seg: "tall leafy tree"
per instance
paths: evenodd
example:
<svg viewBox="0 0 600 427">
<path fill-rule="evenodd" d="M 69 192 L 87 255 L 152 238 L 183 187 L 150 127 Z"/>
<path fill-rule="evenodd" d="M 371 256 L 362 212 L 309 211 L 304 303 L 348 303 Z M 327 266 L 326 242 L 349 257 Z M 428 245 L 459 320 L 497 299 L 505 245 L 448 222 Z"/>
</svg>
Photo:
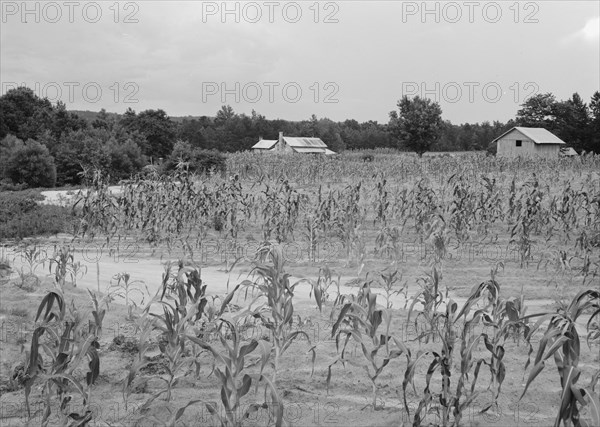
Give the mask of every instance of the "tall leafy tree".
<svg viewBox="0 0 600 427">
<path fill-rule="evenodd" d="M 6 165 L 6 175 L 15 183 L 25 183 L 31 187 L 54 187 L 56 180 L 56 168 L 53 158 L 46 147 L 34 140 L 30 139 L 22 146 L 13 151 Z"/>
<path fill-rule="evenodd" d="M 589 150 L 594 152 L 600 154 L 600 92 L 596 91 L 591 98 L 589 106 L 590 116 L 590 135 L 589 142 L 587 146 Z"/>
<path fill-rule="evenodd" d="M 12 134 L 23 140 L 32 139 L 36 139 L 45 129 L 51 129 L 54 117 L 54 113 L 52 105 L 47 99 L 41 99 L 34 93 L 32 89 L 25 87 L 19 87 L 8 91 L 0 97 L 0 138 L 4 138 L 8 134 Z"/>
<path fill-rule="evenodd" d="M 143 154 L 159 158 L 165 158 L 171 153 L 176 137 L 176 126 L 163 109 L 151 110 L 153 109 L 143 111 L 138 114 L 129 108 L 122 119 L 121 123 L 128 132 L 138 132 L 144 136 L 145 140 L 141 147 Z"/>
<path fill-rule="evenodd" d="M 422 98 L 418 96 L 412 99 L 405 96 L 397 103 L 400 112 L 393 111 L 390 115 L 390 120 L 388 128 L 392 136 L 397 139 L 400 144 L 416 152 L 420 157 L 424 153 L 430 150 L 431 146 L 437 141 L 440 136 L 443 124 L 441 117 L 442 111 L 438 103 L 426 98 Z"/>
<path fill-rule="evenodd" d="M 521 106 L 522 108 L 518 110 L 516 120 L 517 126 L 532 127 L 542 127 L 550 130 L 554 127 L 556 108 L 556 97 L 551 93 L 546 93 L 544 94 L 537 94 L 527 99 Z"/>
<path fill-rule="evenodd" d="M 571 146 L 578 150 L 587 150 L 590 136 L 589 119 L 589 114 L 587 106 L 578 94 L 574 93 L 570 99 L 566 101 L 557 102 L 555 105 L 555 120 L 554 129 L 558 136 L 568 143 Z"/>
</svg>

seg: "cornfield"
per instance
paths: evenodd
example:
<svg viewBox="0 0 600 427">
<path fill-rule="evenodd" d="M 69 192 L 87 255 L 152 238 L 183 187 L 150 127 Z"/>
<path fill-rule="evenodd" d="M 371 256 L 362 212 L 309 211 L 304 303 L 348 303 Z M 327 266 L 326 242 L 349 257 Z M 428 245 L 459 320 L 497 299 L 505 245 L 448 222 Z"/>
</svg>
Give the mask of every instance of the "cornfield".
<svg viewBox="0 0 600 427">
<path fill-rule="evenodd" d="M 133 242 L 180 258 L 179 264 L 166 264 L 159 291 L 144 305 L 128 307 L 128 321 L 135 325 L 137 345 L 120 387 L 126 408 L 141 384 L 148 388 L 144 402 L 135 409 L 131 424 L 188 425 L 200 420 L 225 426 L 250 424 L 258 412 L 267 413 L 258 424 L 291 425 L 285 379 L 294 373 L 289 357 L 301 357 L 311 369 L 307 374 L 320 396 L 335 396 L 343 372 L 352 368 L 357 378 L 366 373 L 365 408 L 378 415 L 387 411 L 381 400 L 387 386 L 395 387 L 396 412 L 390 414 L 397 425 L 466 425 L 478 416 L 500 416 L 508 377 L 510 353 L 523 356 L 520 401 L 529 394 L 551 356 L 557 368 L 560 392 L 553 407 L 554 425 L 600 425 L 598 349 L 600 340 L 600 156 L 550 160 L 505 160 L 479 155 L 421 158 L 374 152 L 374 162 L 365 162 L 352 153 L 330 158 L 241 153 L 229 155 L 226 175 L 198 176 L 181 169 L 167 177 L 137 177 L 122 183 L 119 193 L 111 194 L 106 178 L 96 171 L 87 177 L 87 190 L 81 190 L 73 207 L 79 219 L 71 244 L 90 239 L 119 247 Z M 14 381 L 23 383 L 29 420 L 36 419 L 30 408 L 31 398 L 44 401 L 42 424 L 51 425 L 51 414 L 58 414 L 60 423 L 83 426 L 94 420 L 93 397 L 102 373 L 103 320 L 112 299 L 91 293 L 92 309 L 84 315 L 68 303 L 65 289 L 79 269 L 70 246 L 63 246 L 49 263 L 55 289 L 46 294 L 37 311 L 36 327 L 26 347 L 27 358 Z M 216 240 L 228 241 L 234 249 L 256 241 L 256 250 L 249 253 L 225 252 L 226 271 L 238 264 L 252 264 L 250 274 L 224 295 L 211 295 L 201 276 L 207 243 Z M 524 284 L 519 291 L 504 285 L 502 271 L 512 262 L 525 282 L 539 271 L 551 271 L 555 287 L 571 286 L 553 311 L 529 313 Z M 460 284 L 467 297 L 459 299 L 448 282 L 449 268 L 459 254 L 472 254 L 486 245 L 498 249 L 486 278 Z M 188 380 L 202 385 L 209 377 L 216 382 L 212 401 L 202 397 L 181 400 L 178 390 Z M 297 294 L 302 282 L 308 282 L 315 307 L 298 309 Z M 304 329 L 317 319 L 327 323 L 327 341 L 316 340 Z M 293 283 L 290 271 L 299 265 L 319 276 Z M 129 273 L 117 276 L 119 295 L 131 292 Z M 352 292 L 342 291 L 342 279 L 333 269 L 350 274 Z M 242 331 L 256 327 L 265 328 L 263 335 L 245 339 Z M 408 257 L 415 257 L 418 278 L 407 272 Z M 72 413 L 66 409 L 71 399 L 79 399 L 82 409 Z M 33 275 L 37 252 L 30 248 L 28 262 Z M 319 424 L 323 421 L 312 412 L 302 423 Z M 307 255 L 296 259 L 288 254 L 292 246 Z M 415 331 L 410 337 L 400 333 L 405 327 Z M 404 295 L 405 307 L 392 301 Z M 154 371 L 157 359 L 163 368 Z"/>
</svg>

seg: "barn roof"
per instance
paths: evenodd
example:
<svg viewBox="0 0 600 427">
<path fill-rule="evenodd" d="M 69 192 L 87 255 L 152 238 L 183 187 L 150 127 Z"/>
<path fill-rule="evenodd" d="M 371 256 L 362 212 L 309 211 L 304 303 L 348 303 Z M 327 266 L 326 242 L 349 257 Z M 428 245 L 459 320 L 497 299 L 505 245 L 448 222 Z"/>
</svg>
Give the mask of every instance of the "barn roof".
<svg viewBox="0 0 600 427">
<path fill-rule="evenodd" d="M 270 149 L 279 141 L 277 140 L 268 140 L 262 139 L 253 146 L 252 149 Z"/>
<path fill-rule="evenodd" d="M 290 137 L 284 136 L 283 138 L 288 145 L 293 148 L 301 147 L 310 148 L 319 148 L 326 149 L 327 147 L 325 143 L 319 138 Z"/>
<path fill-rule="evenodd" d="M 528 138 L 532 140 L 536 144 L 567 144 L 555 135 L 544 128 L 518 127 L 514 127 L 512 128 L 495 139 L 491 142 L 495 142 L 497 141 L 505 136 L 515 130 L 526 136 Z"/>
</svg>

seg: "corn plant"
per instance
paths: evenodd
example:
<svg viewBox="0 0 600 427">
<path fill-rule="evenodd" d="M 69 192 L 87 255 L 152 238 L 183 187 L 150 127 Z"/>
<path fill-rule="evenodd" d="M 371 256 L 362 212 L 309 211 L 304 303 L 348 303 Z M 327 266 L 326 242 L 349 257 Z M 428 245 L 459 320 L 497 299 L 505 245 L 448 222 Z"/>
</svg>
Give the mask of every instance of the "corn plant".
<svg viewBox="0 0 600 427">
<path fill-rule="evenodd" d="M 453 186 L 453 197 L 452 201 L 447 207 L 449 218 L 448 223 L 449 227 L 453 230 L 457 239 L 460 244 L 467 242 L 471 238 L 470 234 L 475 222 L 475 214 L 477 207 L 477 203 L 476 194 L 471 190 L 470 186 L 461 175 L 452 175 L 447 183 Z"/>
<path fill-rule="evenodd" d="M 110 295 L 126 299 L 125 300 L 125 304 L 128 310 L 127 320 L 133 320 L 133 311 L 138 305 L 134 302 L 130 299 L 135 295 L 141 296 L 141 300 L 140 305 L 144 303 L 144 299 L 146 294 L 141 288 L 143 281 L 135 280 L 131 280 L 130 274 L 126 272 L 122 272 L 117 274 L 112 278 L 117 282 L 110 285 L 108 291 Z"/>
<path fill-rule="evenodd" d="M 532 235 L 540 230 L 541 225 L 544 221 L 542 218 L 543 208 L 541 203 L 544 195 L 540 188 L 538 178 L 534 173 L 532 180 L 525 183 L 521 190 L 517 204 L 517 213 L 516 224 L 512 227 L 510 244 L 516 244 L 519 249 L 520 263 L 521 269 L 532 257 L 532 247 L 535 242 Z"/>
<path fill-rule="evenodd" d="M 502 194 L 496 179 L 482 176 L 484 189 L 479 195 L 476 211 L 476 221 L 479 226 L 479 232 L 485 236 L 489 235 L 490 226 L 497 221 L 503 221 L 505 213 L 504 213 L 502 201 Z"/>
<path fill-rule="evenodd" d="M 386 306 L 387 309 L 391 309 L 393 304 L 391 300 L 393 296 L 403 294 L 407 297 L 407 281 L 402 282 L 403 274 L 396 269 L 390 268 L 389 272 L 379 272 L 378 275 L 379 276 L 376 280 L 381 284 L 384 291 L 385 292 Z"/>
<path fill-rule="evenodd" d="M 580 355 L 580 341 L 576 323 L 579 318 L 588 312 L 592 313 L 586 325 L 588 336 L 588 345 L 595 340 L 597 346 L 600 335 L 600 291 L 593 289 L 579 291 L 567 308 L 556 313 L 539 313 L 526 316 L 527 319 L 539 318 L 526 337 L 530 345 L 530 349 L 525 369 L 530 365 L 533 348 L 531 344 L 531 339 L 534 333 L 541 328 L 544 323 L 548 322 L 546 329 L 539 342 L 538 350 L 521 398 L 525 395 L 530 385 L 545 367 L 545 361 L 553 356 L 560 378 L 562 392 L 554 425 L 559 427 L 562 423 L 566 426 L 600 425 L 600 400 L 595 388 L 600 372 L 600 368 L 595 372 L 589 385 L 582 387 L 578 384 L 582 371 L 579 367 Z M 581 410 L 584 406 L 589 408 L 591 420 L 581 420 Z"/>
<path fill-rule="evenodd" d="M 389 362 L 403 354 L 408 352 L 406 346 L 397 338 L 390 335 L 391 313 L 386 309 L 378 308 L 376 301 L 377 295 L 371 291 L 369 283 L 365 282 L 362 287 L 356 302 L 347 302 L 342 308 L 337 319 L 332 328 L 331 338 L 335 338 L 338 357 L 328 366 L 327 385 L 329 390 L 333 366 L 340 361 L 344 366 L 348 363 L 365 369 L 372 384 L 373 409 L 377 410 L 377 379 Z M 345 356 L 348 343 L 351 338 L 361 348 L 364 362 L 357 362 L 351 358 Z"/>
<path fill-rule="evenodd" d="M 54 274 L 55 282 L 62 288 L 64 288 L 67 275 L 69 275 L 73 281 L 74 279 L 74 259 L 73 248 L 69 246 L 57 247 L 55 246 L 54 254 L 49 261 L 49 269 L 51 273 L 54 265 Z"/>
<path fill-rule="evenodd" d="M 99 346 L 98 342 L 104 312 L 99 309 L 94 295 L 94 326 L 86 330 L 82 320 L 74 306 L 69 308 L 69 314 L 67 318 L 67 306 L 60 288 L 48 293 L 39 305 L 35 321 L 42 320 L 33 332 L 26 370 L 25 393 L 25 402 L 30 418 L 29 396 L 33 385 L 38 381 L 42 382 L 44 399 L 44 411 L 41 425 L 47 425 L 52 411 L 52 400 L 55 396 L 59 409 L 58 414 L 65 425 L 69 417 L 76 420 L 83 420 L 91 417 L 89 408 L 92 388 L 100 373 L 100 360 L 97 350 Z M 73 413 L 67 414 L 68 406 L 72 399 L 71 392 L 82 396 L 84 415 Z M 84 384 L 77 376 L 76 370 L 85 359 L 89 362 Z M 45 343 L 40 340 L 45 333 L 48 338 Z M 42 352 L 48 357 L 49 361 L 45 363 Z"/>
<path fill-rule="evenodd" d="M 326 303 L 329 298 L 329 289 L 333 284 L 337 287 L 339 296 L 340 275 L 337 280 L 332 278 L 332 272 L 326 264 L 324 267 L 320 267 L 318 277 L 316 283 L 311 281 L 310 282 L 311 286 L 311 290 L 309 294 L 310 299 L 314 293 L 315 301 L 320 311 L 322 311 L 322 307 L 324 303 Z"/>
<path fill-rule="evenodd" d="M 196 321 L 201 320 L 207 301 L 205 295 L 206 285 L 202 285 L 198 270 L 192 267 L 185 267 L 181 260 L 176 277 L 171 274 L 172 263 L 167 263 L 163 277 L 162 288 L 156 296 L 145 309 L 144 314 L 154 319 L 152 327 L 160 331 L 163 338 L 159 343 L 159 349 L 167 361 L 167 378 L 162 378 L 165 383 L 165 389 L 157 393 L 153 398 L 157 397 L 164 393 L 167 401 L 171 399 L 172 391 L 183 374 L 183 369 L 189 362 L 183 359 L 186 351 L 186 337 Z M 155 303 L 162 304 L 163 314 L 149 313 L 150 306 Z"/>
<path fill-rule="evenodd" d="M 436 331 L 438 327 L 439 319 L 442 318 L 442 307 L 448 298 L 448 292 L 447 287 L 444 293 L 440 288 L 441 277 L 434 266 L 431 273 L 419 278 L 417 282 L 422 289 L 412 299 L 406 323 L 410 323 L 412 314 L 417 303 L 422 304 L 422 310 L 415 316 L 414 323 L 415 330 L 420 330 L 419 323 L 420 318 L 424 319 L 425 329 L 423 333 L 418 335 L 417 339 L 420 341 L 424 338 L 427 344 L 430 338 L 434 337 Z"/>
<path fill-rule="evenodd" d="M 265 202 L 262 213 L 263 223 L 262 227 L 264 241 L 270 240 L 272 234 L 278 243 L 283 242 L 292 237 L 296 222 L 298 218 L 300 209 L 301 198 L 297 191 L 293 188 L 287 180 L 284 180 L 275 187 L 269 187 L 268 184 L 263 192 L 265 198 Z"/>
<path fill-rule="evenodd" d="M 298 337 L 304 336 L 310 344 L 310 338 L 306 332 L 299 330 L 293 331 L 293 322 L 294 308 L 293 303 L 294 289 L 300 282 L 290 285 L 289 274 L 284 269 L 285 262 L 282 250 L 279 246 L 267 245 L 259 249 L 258 255 L 259 259 L 269 258 L 273 266 L 260 263 L 252 270 L 258 279 L 254 282 L 247 280 L 241 283 L 245 287 L 258 290 L 259 294 L 239 317 L 249 315 L 259 320 L 271 333 L 271 341 L 274 345 L 273 367 L 274 371 L 272 382 L 276 384 L 280 358 L 290 346 Z M 253 309 L 252 304 L 260 298 L 266 298 L 266 302 Z M 316 356 L 315 351 L 311 347 L 313 364 Z"/>
<path fill-rule="evenodd" d="M 375 255 L 380 254 L 390 259 L 398 261 L 402 259 L 404 255 L 403 253 L 401 235 L 402 237 L 402 228 L 395 226 L 383 227 L 379 232 L 376 238 L 375 245 Z"/>
<path fill-rule="evenodd" d="M 40 284 L 40 280 L 35 272 L 40 265 L 44 266 L 46 259 L 46 254 L 42 253 L 39 247 L 35 246 L 23 248 L 17 252 L 20 253 L 22 259 L 27 266 L 27 272 L 23 265 L 17 270 L 20 280 L 19 287 L 28 290 L 32 290 Z"/>
<path fill-rule="evenodd" d="M 427 179 L 420 179 L 409 194 L 411 201 L 410 213 L 409 214 L 414 220 L 414 224 L 415 230 L 421 239 L 421 243 L 423 242 L 422 237 L 422 232 L 425 224 L 431 216 L 437 213 L 439 209 L 437 196 L 434 190 L 428 186 L 429 183 Z"/>
<path fill-rule="evenodd" d="M 493 360 L 489 365 L 492 378 L 488 390 L 493 383 L 499 388 L 504 380 L 505 370 L 502 360 L 504 353 L 503 347 L 492 347 L 486 334 L 475 331 L 484 318 L 489 318 L 487 311 L 490 305 L 494 307 L 498 304 L 499 286 L 493 279 L 481 284 L 474 289 L 462 308 L 458 311 L 458 305 L 451 299 L 446 302 L 446 311 L 438 315 L 439 325 L 433 332 L 439 339 L 442 346 L 441 351 L 429 351 L 419 354 L 414 358 L 408 352 L 408 362 L 403 382 L 403 392 L 405 408 L 409 417 L 411 416 L 406 396 L 409 383 L 414 385 L 414 376 L 418 362 L 428 356 L 432 358 L 427 370 L 422 397 L 414 414 L 413 425 L 418 426 L 423 422 L 425 414 L 434 413 L 439 417 L 441 425 L 459 426 L 465 412 L 481 393 L 476 387 L 482 364 L 487 363 L 485 358 L 475 358 L 474 354 L 481 342 L 485 342 L 485 348 L 490 354 Z M 453 360 L 455 351 L 458 345 L 457 340 L 460 344 L 459 352 L 461 359 L 456 386 L 452 385 L 451 379 L 454 368 Z M 442 380 L 439 389 L 434 387 L 431 380 L 438 370 Z M 475 309 L 471 318 L 469 314 L 486 294 L 488 299 L 485 307 Z M 490 406 L 483 410 L 489 410 Z"/>
<path fill-rule="evenodd" d="M 221 386 L 220 395 L 224 413 L 220 412 L 216 403 L 197 400 L 187 404 L 203 403 L 211 414 L 217 418 L 221 426 L 242 426 L 252 414 L 265 407 L 269 409 L 271 417 L 276 426 L 281 426 L 283 422 L 283 404 L 274 385 L 262 372 L 270 360 L 271 354 L 269 346 L 254 339 L 245 344 L 240 337 L 237 326 L 229 321 L 222 319 L 217 331 L 222 348 L 207 343 L 194 336 L 188 336 L 190 341 L 211 353 L 219 367 L 214 367 L 213 371 L 218 379 Z M 247 395 L 254 382 L 256 390 L 261 381 L 266 384 L 264 404 L 251 403 L 242 415 L 241 413 L 243 398 Z M 245 359 L 258 348 L 260 349 L 261 366 L 259 374 L 248 374 Z M 229 333 L 223 332 L 223 324 L 227 327 Z"/>
<path fill-rule="evenodd" d="M 161 391 L 155 394 L 154 398 L 164 394 L 167 402 L 171 400 L 172 391 L 183 374 L 183 369 L 188 362 L 184 357 L 187 334 L 190 327 L 190 323 L 196 315 L 196 306 L 185 315 L 180 314 L 178 308 L 164 301 L 159 301 L 163 309 L 163 315 L 149 313 L 154 319 L 153 327 L 162 332 L 162 336 L 165 340 L 159 340 L 159 349 L 167 361 L 167 374 L 166 378 L 161 378 L 165 383 L 165 388 Z"/>
<path fill-rule="evenodd" d="M 137 359 L 131 363 L 128 368 L 127 377 L 124 379 L 122 392 L 125 408 L 128 411 L 128 406 L 129 398 L 136 383 L 136 377 L 140 371 L 150 363 L 145 356 L 150 344 L 148 339 L 153 328 L 153 321 L 145 317 L 140 319 L 141 326 L 138 324 L 140 335 L 138 342 L 138 348 Z"/>
<path fill-rule="evenodd" d="M 376 183 L 375 202 L 375 213 L 374 224 L 379 223 L 383 224 L 384 228 L 387 224 L 387 213 L 390 203 L 388 199 L 388 192 L 386 188 L 387 181 L 381 173 L 381 180 Z"/>
</svg>

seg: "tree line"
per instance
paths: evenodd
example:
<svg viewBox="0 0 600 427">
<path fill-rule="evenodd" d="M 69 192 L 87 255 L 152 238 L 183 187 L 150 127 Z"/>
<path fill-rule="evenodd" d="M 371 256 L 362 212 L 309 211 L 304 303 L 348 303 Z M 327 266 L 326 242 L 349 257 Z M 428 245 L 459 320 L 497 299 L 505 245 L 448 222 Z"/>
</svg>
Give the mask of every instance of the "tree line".
<svg viewBox="0 0 600 427">
<path fill-rule="evenodd" d="M 139 172 L 148 164 L 161 164 L 163 172 L 184 160 L 192 169 L 224 168 L 224 157 L 219 153 L 249 150 L 260 138 L 276 140 L 280 131 L 289 136 L 319 137 L 334 151 L 369 149 L 387 147 L 414 152 L 487 150 L 492 140 L 515 125 L 547 128 L 578 150 L 600 152 L 600 92 L 595 92 L 588 106 L 577 93 L 566 101 L 559 101 L 551 94 L 540 94 L 528 99 L 517 113 L 515 119 L 503 124 L 499 121 L 456 125 L 443 120 L 440 105 L 428 99 L 403 97 L 397 104 L 397 110 L 390 112 L 388 124 L 369 121 L 360 123 L 353 119 L 337 122 L 312 115 L 308 120 L 296 121 L 269 119 L 253 110 L 250 115 L 236 113 L 231 106 L 225 105 L 213 116 L 189 117 L 180 119 L 169 117 L 163 109 L 153 109 L 137 112 L 130 108 L 122 114 L 109 113 L 104 110 L 91 115 L 68 111 L 64 103 L 53 104 L 47 99 L 39 98 L 29 87 L 19 87 L 8 91 L 0 97 L 0 179 L 6 189 L 16 185 L 48 187 L 80 184 L 84 168 L 98 168 L 110 174 L 113 180 L 118 181 Z"/>
</svg>

